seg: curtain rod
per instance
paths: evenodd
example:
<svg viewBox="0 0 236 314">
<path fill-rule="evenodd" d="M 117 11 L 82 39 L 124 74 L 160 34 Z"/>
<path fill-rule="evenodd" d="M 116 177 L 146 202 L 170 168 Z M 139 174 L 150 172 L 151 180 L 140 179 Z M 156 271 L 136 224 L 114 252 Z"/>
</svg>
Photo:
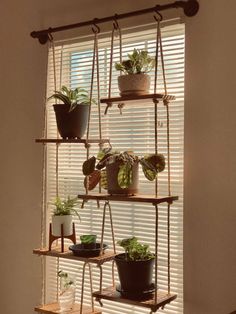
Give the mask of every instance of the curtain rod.
<svg viewBox="0 0 236 314">
<path fill-rule="evenodd" d="M 157 5 L 153 7 L 136 11 L 129 12 L 122 14 L 116 14 L 112 16 L 101 18 L 96 18 L 92 20 L 87 21 L 68 25 L 61 26 L 53 28 L 49 28 L 44 30 L 36 31 L 31 32 L 31 37 L 38 39 L 41 44 L 46 44 L 49 39 L 49 34 L 53 33 L 81 27 L 85 26 L 94 25 L 110 21 L 114 21 L 125 18 L 141 15 L 149 13 L 162 11 L 173 8 L 181 8 L 184 10 L 184 14 L 189 17 L 196 15 L 199 9 L 199 4 L 197 0 L 188 0 L 186 1 L 176 1 L 172 3 L 163 5 Z"/>
</svg>

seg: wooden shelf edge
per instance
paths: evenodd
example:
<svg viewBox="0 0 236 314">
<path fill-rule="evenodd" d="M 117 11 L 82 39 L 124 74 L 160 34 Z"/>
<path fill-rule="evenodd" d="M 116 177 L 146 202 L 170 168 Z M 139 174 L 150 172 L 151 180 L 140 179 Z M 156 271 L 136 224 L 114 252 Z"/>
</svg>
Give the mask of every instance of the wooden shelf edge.
<svg viewBox="0 0 236 314">
<path fill-rule="evenodd" d="M 107 98 L 103 98 L 99 101 L 102 103 L 110 104 L 113 103 L 118 103 L 136 101 L 148 99 L 146 100 L 168 100 L 168 101 L 177 99 L 173 95 L 157 94 L 151 93 L 153 94 L 139 95 L 135 95 L 119 96 Z"/>
<path fill-rule="evenodd" d="M 60 247 L 56 247 L 58 248 L 53 248 L 50 252 L 48 248 L 41 248 L 35 249 L 33 250 L 33 254 L 44 256 L 56 257 L 74 260 L 85 262 L 93 263 L 99 265 L 101 265 L 105 263 L 113 260 L 116 254 L 114 252 L 107 250 L 103 255 L 95 257 L 81 257 L 73 255 L 73 253 L 67 249 L 63 252 L 64 253 L 60 252 Z"/>
<path fill-rule="evenodd" d="M 154 298 L 154 294 L 153 294 L 150 299 L 142 300 L 144 301 L 129 299 L 121 296 L 119 292 L 113 287 L 109 287 L 107 288 L 102 290 L 101 292 L 99 291 L 94 292 L 93 295 L 96 299 L 98 301 L 102 299 L 105 299 L 111 301 L 128 304 L 141 307 L 148 308 L 155 312 L 156 311 L 160 308 L 162 308 L 167 304 L 168 304 L 177 298 L 177 294 L 172 294 L 167 292 L 158 290 L 157 293 L 157 301 L 156 304 Z"/>
<path fill-rule="evenodd" d="M 93 194 L 79 194 L 78 197 L 79 199 L 88 200 L 105 200 L 116 201 L 135 202 L 143 202 L 155 204 L 164 203 L 164 202 L 171 203 L 174 201 L 178 200 L 179 196 L 167 196 L 157 197 L 157 198 L 151 195 L 137 195 L 133 196 L 119 195 L 115 195 L 103 194 L 95 193 Z"/>
<path fill-rule="evenodd" d="M 48 304 L 40 306 L 36 306 L 34 309 L 36 312 L 50 314 L 56 314 L 61 313 L 60 310 L 59 304 L 57 303 L 52 303 Z M 93 312 L 91 306 L 83 305 L 83 314 L 102 314 L 102 312 L 98 309 L 94 308 L 94 310 Z M 68 314 L 80 314 L 80 304 L 76 303 L 75 303 L 72 310 L 68 311 L 65 312 Z"/>
<path fill-rule="evenodd" d="M 90 144 L 99 143 L 97 144 L 104 143 L 108 143 L 110 142 L 109 139 L 89 139 L 87 142 L 86 139 L 66 139 L 58 138 L 60 139 L 54 138 L 38 138 L 34 140 L 36 141 L 34 142 L 39 143 L 73 143 L 80 143 L 84 144 L 88 143 Z"/>
</svg>

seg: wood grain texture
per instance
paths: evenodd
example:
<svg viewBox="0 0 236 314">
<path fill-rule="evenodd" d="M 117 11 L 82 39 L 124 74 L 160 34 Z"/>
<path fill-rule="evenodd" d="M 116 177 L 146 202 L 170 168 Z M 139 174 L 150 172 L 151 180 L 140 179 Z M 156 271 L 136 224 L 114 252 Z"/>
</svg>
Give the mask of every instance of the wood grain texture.
<svg viewBox="0 0 236 314">
<path fill-rule="evenodd" d="M 175 299 L 176 299 L 177 295 L 173 294 L 169 294 L 166 292 L 157 290 L 157 301 L 155 304 L 154 298 L 154 294 L 152 294 L 151 298 L 144 301 L 138 301 L 126 298 L 121 296 L 121 294 L 113 287 L 109 287 L 105 289 L 104 289 L 100 292 L 98 291 L 93 293 L 93 295 L 97 300 L 104 299 L 117 302 L 138 306 L 153 309 L 151 310 L 155 312 L 155 311 L 169 303 Z"/>
<path fill-rule="evenodd" d="M 111 251 L 106 251 L 103 255 L 95 257 L 90 257 L 88 258 L 84 257 L 74 256 L 72 252 L 67 248 L 65 248 L 65 252 L 61 252 L 61 247 L 57 247 L 50 250 L 48 248 L 34 249 L 33 252 L 34 254 L 39 255 L 49 256 L 62 258 L 74 260 L 78 260 L 79 261 L 92 263 L 96 264 L 101 265 L 106 262 L 111 261 L 114 259 L 115 253 Z"/>
<path fill-rule="evenodd" d="M 59 304 L 57 303 L 54 303 L 45 305 L 35 307 L 35 311 L 40 313 L 53 314 L 57 314 L 61 313 L 60 311 Z M 85 306 L 84 304 L 82 314 L 102 314 L 102 312 L 100 310 L 96 309 L 95 308 L 93 312 L 90 306 Z M 80 314 L 80 304 L 74 304 L 73 309 L 69 311 L 65 312 L 68 314 Z"/>
<path fill-rule="evenodd" d="M 141 195 L 139 194 L 134 196 L 118 195 L 101 194 L 97 193 L 92 193 L 94 194 L 80 194 L 79 193 L 78 198 L 85 200 L 106 200 L 115 201 L 134 202 L 142 202 L 154 204 L 165 203 L 163 202 L 171 203 L 176 200 L 178 200 L 178 196 L 161 196 L 156 198 L 155 196 L 151 195 Z"/>
</svg>

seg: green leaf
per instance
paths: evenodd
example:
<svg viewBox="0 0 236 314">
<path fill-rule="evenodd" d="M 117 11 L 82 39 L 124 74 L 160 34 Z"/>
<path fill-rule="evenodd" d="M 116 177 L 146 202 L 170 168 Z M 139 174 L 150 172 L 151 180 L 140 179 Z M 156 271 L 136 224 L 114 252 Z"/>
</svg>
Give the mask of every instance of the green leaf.
<svg viewBox="0 0 236 314">
<path fill-rule="evenodd" d="M 130 164 L 124 163 L 126 164 L 121 165 L 119 170 L 117 179 L 118 183 L 119 186 L 123 189 L 128 188 L 132 183 L 132 166 Z"/>
</svg>

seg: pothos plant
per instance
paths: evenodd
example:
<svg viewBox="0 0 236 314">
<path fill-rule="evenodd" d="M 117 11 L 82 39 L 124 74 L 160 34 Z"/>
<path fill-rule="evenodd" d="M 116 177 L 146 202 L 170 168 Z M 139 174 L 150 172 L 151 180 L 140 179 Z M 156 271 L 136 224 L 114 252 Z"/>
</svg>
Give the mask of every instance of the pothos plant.
<svg viewBox="0 0 236 314">
<path fill-rule="evenodd" d="M 137 49 L 135 48 L 132 53 L 133 54 L 128 54 L 128 59 L 123 61 L 120 63 L 115 63 L 115 69 L 124 73 L 125 74 L 136 74 L 147 73 L 151 71 L 154 68 L 155 64 L 155 58 L 149 55 L 147 50 Z"/>
<path fill-rule="evenodd" d="M 62 283 L 63 289 L 68 289 L 75 284 L 74 280 L 73 280 L 69 277 L 68 273 L 61 270 L 60 269 L 57 274 L 60 279 L 61 279 Z"/>
<path fill-rule="evenodd" d="M 106 170 L 104 170 L 107 164 L 118 162 L 119 164 L 119 169 L 117 179 L 118 185 L 123 189 L 128 188 L 132 183 L 132 170 L 134 163 L 138 162 L 141 164 L 143 172 L 145 176 L 149 181 L 154 181 L 158 173 L 164 170 L 165 166 L 165 157 L 161 154 L 148 154 L 141 158 L 135 155 L 131 152 L 126 151 L 121 153 L 117 151 L 113 151 L 110 147 L 99 151 L 97 157 L 94 156 L 90 158 L 83 163 L 83 174 L 86 176 L 90 176 L 93 178 L 92 183 L 89 188 L 90 190 L 94 188 L 98 183 L 101 179 L 101 186 L 107 190 Z"/>
<path fill-rule="evenodd" d="M 87 90 L 86 90 L 82 88 L 78 87 L 74 89 L 67 88 L 66 86 L 62 86 L 60 90 L 59 91 L 55 91 L 55 93 L 51 95 L 48 99 L 48 100 L 52 99 L 56 99 L 62 101 L 63 103 L 64 104 L 69 106 L 70 107 L 69 112 L 70 112 L 75 109 L 78 104 L 85 104 L 85 105 L 90 103 L 90 98 Z M 93 99 L 92 98 L 91 103 L 95 103 L 97 102 Z"/>
<path fill-rule="evenodd" d="M 150 252 L 149 247 L 147 244 L 143 244 L 139 243 L 137 238 L 135 237 L 130 237 L 132 238 L 128 238 L 118 241 L 117 244 L 121 246 L 125 251 L 125 260 L 130 261 L 138 261 L 142 260 L 142 261 L 151 259 L 155 257 L 155 255 L 154 254 Z"/>
</svg>

